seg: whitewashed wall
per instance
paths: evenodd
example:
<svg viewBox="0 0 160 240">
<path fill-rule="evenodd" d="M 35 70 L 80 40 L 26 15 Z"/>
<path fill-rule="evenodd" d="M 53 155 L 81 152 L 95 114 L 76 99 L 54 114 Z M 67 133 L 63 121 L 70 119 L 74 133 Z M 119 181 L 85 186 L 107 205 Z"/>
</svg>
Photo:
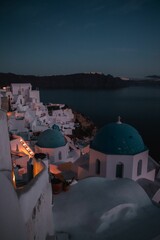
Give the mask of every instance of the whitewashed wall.
<svg viewBox="0 0 160 240">
<path fill-rule="evenodd" d="M 68 142 L 66 145 L 61 147 L 55 148 L 42 148 L 36 145 L 35 146 L 35 153 L 44 153 L 49 155 L 49 159 L 51 160 L 51 163 L 56 161 L 66 161 L 68 157 L 69 148 L 68 146 Z M 59 154 L 61 151 L 61 159 L 59 159 Z"/>
<path fill-rule="evenodd" d="M 0 195 L 0 239 L 5 240 L 26 240 L 26 231 L 24 223 L 17 196 L 13 186 L 11 173 L 12 169 L 11 159 L 10 152 L 10 145 L 8 132 L 7 121 L 6 113 L 1 110 L 0 111 L 0 190 L 1 194 Z"/>
<path fill-rule="evenodd" d="M 21 93 L 26 92 L 24 91 L 29 89 L 31 90 L 32 87 L 30 83 L 12 83 L 11 86 L 12 91 L 13 95 L 18 95 L 19 91 L 23 92 Z"/>
<path fill-rule="evenodd" d="M 4 173 L 5 172 L 0 171 L 0 187 L 1 191 L 0 200 L 0 239 L 3 240 L 28 240 L 26 235 L 27 233 L 23 219 L 23 217 L 21 211 L 16 193 L 11 182 L 8 178 Z"/>
<path fill-rule="evenodd" d="M 29 240 L 45 240 L 47 235 L 48 235 L 52 236 L 54 232 L 53 224 L 52 203 L 52 193 L 51 184 L 49 183 L 48 166 L 47 162 L 44 164 L 46 164 L 44 170 L 40 173 L 18 194 L 19 198 L 19 202 L 24 221 L 27 229 L 28 239 Z"/>
<path fill-rule="evenodd" d="M 30 91 L 30 98 L 33 98 L 37 104 L 38 103 L 40 102 L 40 94 L 38 90 L 34 90 Z"/>
<path fill-rule="evenodd" d="M 100 173 L 98 176 L 102 177 L 106 177 L 110 179 L 115 179 L 116 177 L 116 168 L 117 164 L 121 163 L 124 165 L 123 172 L 123 178 L 129 178 L 135 180 L 135 181 L 140 178 L 145 178 L 154 181 L 155 175 L 155 170 L 153 169 L 152 171 L 148 171 L 148 160 L 149 162 L 148 150 L 138 154 L 134 155 L 108 155 L 97 151 L 93 149 L 90 149 L 89 171 L 89 176 L 96 176 L 96 160 L 99 159 L 100 161 Z M 137 175 L 138 164 L 139 160 L 142 160 L 142 170 L 140 175 Z"/>
<path fill-rule="evenodd" d="M 11 171 L 12 169 L 11 159 L 10 150 L 10 144 L 8 132 L 7 120 L 6 113 L 1 110 L 0 111 L 0 171 L 3 170 Z"/>
</svg>

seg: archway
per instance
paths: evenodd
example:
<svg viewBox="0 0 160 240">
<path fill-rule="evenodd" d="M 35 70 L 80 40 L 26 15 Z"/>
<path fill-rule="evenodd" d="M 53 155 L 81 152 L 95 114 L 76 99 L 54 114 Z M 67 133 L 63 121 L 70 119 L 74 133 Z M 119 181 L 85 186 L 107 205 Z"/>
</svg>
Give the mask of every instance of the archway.
<svg viewBox="0 0 160 240">
<path fill-rule="evenodd" d="M 123 178 L 124 168 L 124 164 L 120 162 L 116 165 L 116 177 L 119 178 Z"/>
<path fill-rule="evenodd" d="M 99 175 L 100 173 L 100 167 L 101 163 L 99 159 L 96 159 L 96 174 Z"/>
</svg>

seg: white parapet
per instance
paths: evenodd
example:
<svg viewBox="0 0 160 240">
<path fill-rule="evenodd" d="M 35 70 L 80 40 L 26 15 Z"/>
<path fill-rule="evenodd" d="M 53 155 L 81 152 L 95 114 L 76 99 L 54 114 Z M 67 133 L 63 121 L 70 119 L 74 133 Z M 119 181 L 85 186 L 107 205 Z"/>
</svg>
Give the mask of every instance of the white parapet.
<svg viewBox="0 0 160 240">
<path fill-rule="evenodd" d="M 27 187 L 22 190 L 19 194 L 19 202 L 24 221 L 27 228 L 27 232 L 28 236 L 27 236 L 29 240 L 36 239 L 42 240 L 46 239 L 47 234 L 48 235 L 53 235 L 54 231 L 53 224 L 52 205 L 53 203 L 52 194 L 51 183 L 49 183 L 48 164 L 49 163 L 45 161 L 45 165 L 43 170 L 30 182 L 30 187 L 27 186 Z"/>
<path fill-rule="evenodd" d="M 8 131 L 7 120 L 6 113 L 4 111 L 0 110 L 0 171 L 11 171 L 12 169 L 11 159 L 10 148 L 10 144 Z"/>
</svg>

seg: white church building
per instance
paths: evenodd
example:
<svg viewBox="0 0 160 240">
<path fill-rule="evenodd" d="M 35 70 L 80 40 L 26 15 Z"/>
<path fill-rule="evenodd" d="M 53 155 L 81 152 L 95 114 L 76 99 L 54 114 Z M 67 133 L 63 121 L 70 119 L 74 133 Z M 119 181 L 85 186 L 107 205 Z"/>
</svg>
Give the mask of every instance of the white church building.
<svg viewBox="0 0 160 240">
<path fill-rule="evenodd" d="M 35 146 L 35 152 L 38 153 L 44 153 L 47 155 L 51 162 L 56 162 L 62 160 L 67 159 L 69 148 L 68 143 L 65 137 L 57 125 L 53 125 L 53 127 L 42 132 L 38 138 L 38 140 Z"/>
<path fill-rule="evenodd" d="M 80 156 L 80 150 L 75 147 L 72 141 L 69 137 L 64 135 L 62 131 L 59 127 L 58 125 L 54 124 L 52 127 L 40 133 L 40 136 L 39 134 L 38 139 L 34 147 L 35 153 L 42 153 L 46 154 L 50 164 L 54 164 L 56 163 L 60 164 L 68 162 L 75 162 Z"/>
<path fill-rule="evenodd" d="M 155 163 L 153 159 L 149 155 L 149 150 L 145 145 L 142 138 L 136 129 L 130 125 L 121 122 L 119 118 L 117 122 L 108 124 L 101 128 L 97 133 L 90 146 L 89 165 L 89 176 L 96 176 L 105 177 L 109 179 L 122 178 L 129 178 L 136 181 L 137 179 L 142 178 L 148 179 L 154 182 L 155 174 Z"/>
</svg>

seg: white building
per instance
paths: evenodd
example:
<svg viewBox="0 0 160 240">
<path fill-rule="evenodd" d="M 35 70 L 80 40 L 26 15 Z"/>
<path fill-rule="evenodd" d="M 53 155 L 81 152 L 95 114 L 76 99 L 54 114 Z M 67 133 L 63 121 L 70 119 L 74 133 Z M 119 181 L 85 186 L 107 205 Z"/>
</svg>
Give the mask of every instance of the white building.
<svg viewBox="0 0 160 240">
<path fill-rule="evenodd" d="M 48 129 L 41 133 L 35 146 L 35 152 L 38 153 L 43 153 L 47 154 L 50 161 L 52 163 L 59 161 L 65 161 L 68 157 L 69 148 L 68 143 L 66 139 L 62 133 L 57 125 L 52 125 L 54 126 L 50 129 Z"/>
<path fill-rule="evenodd" d="M 20 125 L 20 121 L 16 121 L 23 117 L 24 119 L 24 128 L 26 127 L 30 130 L 34 132 L 38 132 L 38 131 L 42 132 L 49 128 L 54 124 L 57 124 L 63 132 L 67 135 L 72 135 L 73 128 L 75 130 L 74 123 L 74 115 L 71 109 L 63 104 L 50 104 L 46 107 L 40 100 L 40 95 L 39 90 L 32 90 L 32 87 L 30 83 L 12 83 L 10 87 L 5 87 L 2 89 L 0 89 L 0 107 L 7 111 L 12 110 L 12 114 L 9 117 L 9 130 L 17 133 L 22 131 L 26 131 L 26 129 L 22 130 L 22 122 Z"/>
<path fill-rule="evenodd" d="M 0 232 L 0 239 L 14 240 L 31 240 L 35 239 L 44 240 L 48 236 L 53 235 L 53 226 L 52 203 L 52 195 L 51 184 L 49 183 L 48 168 L 48 161 L 41 162 L 37 162 L 34 158 L 33 162 L 34 178 L 25 186 L 19 189 L 15 188 L 15 181 L 13 177 L 11 157 L 10 150 L 10 146 L 6 114 L 1 109 L 0 111 L 0 175 L 0 187 L 1 191 L 0 198 L 0 221 L 1 225 Z"/>
<path fill-rule="evenodd" d="M 49 111 L 49 115 L 50 115 L 54 123 L 59 126 L 62 131 L 67 135 L 72 135 L 72 130 L 75 129 L 74 122 L 74 115 L 71 109 L 67 107 L 63 104 L 50 104 L 47 106 Z"/>
<path fill-rule="evenodd" d="M 12 99 L 13 104 L 14 102 L 13 107 L 17 109 L 18 106 L 22 111 L 24 105 L 29 105 L 29 103 L 38 103 L 40 102 L 40 98 L 39 91 L 37 90 L 32 90 L 32 87 L 30 83 L 12 83 L 11 86 L 11 92 L 13 96 L 13 101 Z"/>
<path fill-rule="evenodd" d="M 145 178 L 154 181 L 155 175 L 155 168 L 153 160 L 149 156 L 149 152 L 146 146 L 145 146 L 142 138 L 136 129 L 131 126 L 127 124 L 123 123 L 119 119 L 119 121 L 115 123 L 111 123 L 105 126 L 101 129 L 99 131 L 96 135 L 90 146 L 89 169 L 89 176 L 96 176 L 105 177 L 110 179 L 121 178 L 129 178 L 135 180 L 141 178 Z"/>
</svg>

